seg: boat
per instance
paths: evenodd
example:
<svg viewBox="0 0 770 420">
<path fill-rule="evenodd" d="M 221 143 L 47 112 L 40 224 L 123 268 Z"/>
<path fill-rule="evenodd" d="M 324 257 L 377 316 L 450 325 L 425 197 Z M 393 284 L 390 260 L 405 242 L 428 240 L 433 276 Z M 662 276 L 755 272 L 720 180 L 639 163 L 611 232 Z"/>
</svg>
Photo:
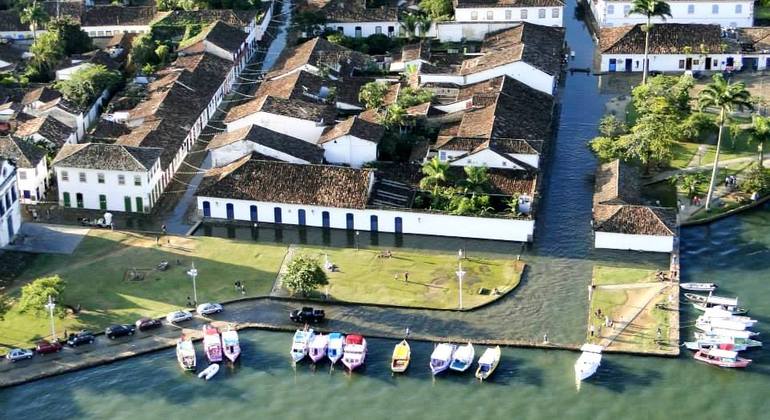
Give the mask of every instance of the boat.
<svg viewBox="0 0 770 420">
<path fill-rule="evenodd" d="M 351 372 L 364 364 L 367 351 L 367 344 L 366 340 L 363 336 L 356 334 L 350 334 L 345 337 L 342 362 Z"/>
<path fill-rule="evenodd" d="M 463 372 L 467 370 L 472 364 L 474 360 L 475 356 L 475 350 L 472 344 L 470 342 L 465 345 L 458 347 L 454 353 L 449 368 L 454 371 Z"/>
<path fill-rule="evenodd" d="M 708 298 L 708 296 L 701 295 L 692 293 L 684 293 L 685 298 L 690 301 L 693 302 L 698 302 L 705 303 Z"/>
<path fill-rule="evenodd" d="M 221 362 L 223 358 L 222 345 L 219 330 L 210 324 L 206 324 L 203 328 L 203 339 L 204 351 L 210 363 L 214 363 Z"/>
<path fill-rule="evenodd" d="M 306 327 L 304 330 L 297 329 L 293 337 L 292 346 L 290 352 L 293 362 L 296 363 L 302 360 L 308 353 L 309 344 L 314 338 L 314 331 Z"/>
<path fill-rule="evenodd" d="M 457 346 L 453 344 L 445 343 L 440 343 L 435 347 L 431 357 L 429 365 L 430 365 L 431 371 L 434 376 L 448 369 Z"/>
<path fill-rule="evenodd" d="M 220 368 L 219 364 L 215 363 L 214 363 L 210 365 L 205 369 L 198 374 L 198 378 L 202 378 L 206 380 L 207 381 L 209 380 L 219 372 Z"/>
<path fill-rule="evenodd" d="M 751 331 L 725 331 L 723 335 L 704 333 L 706 332 L 695 332 L 694 336 L 696 341 L 711 342 L 716 341 L 722 343 L 732 344 L 735 346 L 744 346 L 747 348 L 758 347 L 762 347 L 762 342 L 751 338 Z"/>
<path fill-rule="evenodd" d="M 745 309 L 738 306 L 738 298 L 730 298 L 715 296 L 699 296 L 706 299 L 693 302 L 693 306 L 697 309 L 704 312 L 708 309 L 713 308 L 718 308 L 729 312 L 734 315 L 742 315 L 749 312 Z M 686 297 L 690 294 L 685 294 Z"/>
<path fill-rule="evenodd" d="M 714 328 L 718 328 L 741 331 L 748 329 L 745 323 L 729 320 L 731 319 L 713 318 L 715 319 L 708 318 L 704 318 L 701 316 L 696 319 L 695 326 L 698 330 L 706 331 L 710 330 Z"/>
<path fill-rule="evenodd" d="M 402 340 L 400 343 L 395 346 L 392 357 L 391 366 L 391 371 L 395 373 L 402 373 L 406 371 L 408 367 L 410 362 L 411 352 L 409 344 L 406 340 Z"/>
<path fill-rule="evenodd" d="M 229 329 L 222 333 L 222 339 L 224 356 L 233 363 L 237 360 L 241 352 L 241 349 L 239 343 L 239 339 L 238 332 L 233 329 Z"/>
<path fill-rule="evenodd" d="M 695 360 L 701 361 L 716 366 L 730 368 L 746 368 L 752 361 L 752 360 L 739 357 L 737 352 L 728 350 L 716 349 L 711 349 L 707 350 L 699 350 L 693 356 Z"/>
<path fill-rule="evenodd" d="M 495 371 L 499 363 L 501 355 L 501 350 L 499 346 L 492 348 L 487 348 L 479 359 L 478 362 L 478 367 L 475 374 L 476 378 L 482 381 L 488 379 Z"/>
<path fill-rule="evenodd" d="M 317 334 L 309 344 L 309 349 L 308 353 L 311 360 L 315 363 L 322 359 L 326 357 L 329 339 L 329 335 Z"/>
<path fill-rule="evenodd" d="M 695 351 L 702 350 L 718 349 L 727 350 L 738 352 L 747 350 L 748 346 L 741 344 L 736 344 L 730 343 L 725 340 L 715 337 L 704 340 L 699 340 L 683 343 L 687 349 Z"/>
<path fill-rule="evenodd" d="M 327 352 L 327 356 L 333 365 L 342 357 L 343 353 L 345 336 L 342 333 L 334 332 L 329 334 L 329 338 Z"/>
<path fill-rule="evenodd" d="M 196 369 L 196 364 L 197 358 L 192 340 L 183 335 L 177 340 L 176 349 L 177 359 L 182 369 L 193 371 Z"/>
<path fill-rule="evenodd" d="M 598 369 L 601 363 L 603 347 L 595 344 L 584 344 L 581 348 L 582 353 L 576 362 L 574 366 L 576 381 L 580 382 L 592 376 Z"/>
<path fill-rule="evenodd" d="M 715 283 L 698 283 L 694 282 L 692 283 L 680 283 L 680 288 L 684 290 L 692 291 L 705 292 L 711 292 L 717 289 L 718 287 Z"/>
<path fill-rule="evenodd" d="M 747 327 L 751 327 L 755 325 L 758 321 L 747 316 L 734 315 L 729 311 L 714 307 L 706 309 L 701 317 L 705 319 L 722 319 L 742 323 Z"/>
</svg>

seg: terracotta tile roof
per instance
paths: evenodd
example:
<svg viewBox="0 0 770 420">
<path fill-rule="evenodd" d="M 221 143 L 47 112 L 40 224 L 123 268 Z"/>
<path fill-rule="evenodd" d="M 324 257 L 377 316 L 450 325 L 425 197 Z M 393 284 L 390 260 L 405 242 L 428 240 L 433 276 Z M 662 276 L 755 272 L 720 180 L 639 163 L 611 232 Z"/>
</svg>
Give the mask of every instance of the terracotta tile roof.
<svg viewBox="0 0 770 420">
<path fill-rule="evenodd" d="M 141 172 L 150 170 L 160 157 L 162 150 L 158 148 L 136 147 L 98 143 L 84 143 L 82 144 L 70 144 L 64 145 L 52 162 L 53 166 L 89 169 Z"/>
<path fill-rule="evenodd" d="M 154 24 L 160 26 L 184 26 L 192 22 L 196 22 L 202 25 L 206 25 L 217 21 L 221 21 L 229 25 L 244 29 L 256 18 L 264 14 L 262 9 L 253 9 L 247 10 L 219 9 L 207 9 L 184 11 L 186 10 L 176 10 L 164 13 L 159 15 L 159 20 Z"/>
<path fill-rule="evenodd" d="M 744 51 L 751 52 L 759 52 L 770 53 L 770 27 L 754 27 L 750 28 L 738 28 L 739 40 Z"/>
<path fill-rule="evenodd" d="M 329 123 L 333 122 L 336 115 L 336 109 L 330 105 L 320 104 L 298 99 L 287 99 L 271 96 L 263 96 L 232 108 L 230 110 L 226 116 L 224 122 L 229 123 L 235 121 L 257 112 L 264 112 L 312 121 Z"/>
<path fill-rule="evenodd" d="M 246 39 L 247 35 L 244 31 L 236 27 L 227 24 L 218 20 L 210 24 L 195 36 L 180 43 L 179 49 L 183 50 L 197 43 L 205 41 L 210 43 L 232 54 L 236 54 L 240 49 Z"/>
<path fill-rule="evenodd" d="M 640 174 L 635 168 L 623 163 L 619 159 L 614 161 L 601 164 L 598 168 L 595 174 L 594 204 L 639 204 L 641 201 L 640 192 Z"/>
<path fill-rule="evenodd" d="M 49 141 L 59 146 L 63 145 L 66 141 L 74 132 L 74 130 L 50 115 L 45 116 L 41 116 L 19 124 L 14 134 L 19 137 L 25 138 L 37 134 L 43 137 Z"/>
<path fill-rule="evenodd" d="M 401 87 L 401 83 L 393 83 L 388 86 L 387 91 L 383 97 L 383 106 L 387 107 L 388 106 L 396 103 Z"/>
<path fill-rule="evenodd" d="M 307 41 L 295 47 L 285 49 L 272 68 L 266 76 L 268 80 L 290 72 L 308 64 L 320 68 L 329 68 L 334 69 L 339 65 L 341 69 L 337 73 L 349 76 L 354 68 L 362 68 L 372 61 L 369 56 L 332 43 L 322 38 L 318 37 Z"/>
<path fill-rule="evenodd" d="M 401 56 L 401 61 L 406 62 L 418 60 L 422 60 L 430 63 L 430 42 L 422 40 L 415 43 L 411 43 L 407 44 L 402 47 Z"/>
<path fill-rule="evenodd" d="M 229 132 L 221 133 L 214 136 L 207 146 L 207 150 L 215 149 L 243 140 L 252 142 L 306 161 L 310 163 L 322 163 L 324 154 L 323 149 L 313 144 L 297 138 L 270 130 L 266 128 L 256 125 L 253 125 Z"/>
<path fill-rule="evenodd" d="M 357 115 L 359 119 L 372 123 L 379 124 L 382 117 L 377 109 L 369 109 Z"/>
<path fill-rule="evenodd" d="M 62 94 L 58 91 L 47 86 L 44 86 L 31 90 L 25 94 L 20 103 L 25 106 L 35 102 L 40 102 L 47 103 L 62 98 Z"/>
<path fill-rule="evenodd" d="M 119 138 L 130 133 L 131 129 L 124 124 L 111 121 L 104 119 L 99 119 L 94 128 L 89 131 L 89 136 L 93 139 L 101 141 L 110 140 L 114 142 Z"/>
<path fill-rule="evenodd" d="M 0 137 L 0 158 L 13 160 L 18 168 L 35 168 L 46 155 L 46 151 L 42 148 L 29 141 L 8 137 Z"/>
<path fill-rule="evenodd" d="M 81 21 L 82 26 L 136 26 L 149 25 L 156 17 L 158 12 L 156 6 L 136 6 L 130 7 L 114 5 L 107 5 L 87 8 L 83 14 Z"/>
<path fill-rule="evenodd" d="M 710 53 L 724 53 L 723 45 L 729 45 L 721 35 L 722 33 L 720 25 L 663 23 L 653 25 L 650 35 L 650 54 L 682 54 L 687 46 L 695 53 L 705 52 Z M 645 35 L 640 24 L 609 28 L 602 28 L 599 33 L 599 51 L 604 54 L 644 54 Z"/>
<path fill-rule="evenodd" d="M 431 102 L 426 102 L 426 103 L 415 105 L 405 109 L 406 114 L 410 116 L 423 117 L 428 115 L 431 108 Z"/>
<path fill-rule="evenodd" d="M 481 82 L 463 86 L 458 88 L 458 93 L 455 101 L 462 101 L 485 95 L 495 97 L 501 90 L 506 76 L 500 76 L 495 78 L 489 79 Z"/>
<path fill-rule="evenodd" d="M 364 120 L 355 116 L 353 116 L 327 129 L 319 139 L 318 144 L 329 142 L 346 135 L 354 136 L 364 140 L 367 140 L 375 143 L 379 143 L 385 133 L 385 129 L 382 125 Z"/>
<path fill-rule="evenodd" d="M 313 165 L 257 160 L 250 157 L 246 157 L 222 169 L 209 171 L 196 192 L 196 196 L 267 202 L 361 209 L 366 207 L 372 170 L 368 169 L 357 169 L 327 165 Z"/>
<path fill-rule="evenodd" d="M 390 6 L 370 7 L 366 7 L 365 2 L 354 0 L 308 0 L 308 5 L 307 9 L 322 12 L 329 23 L 377 22 L 397 22 L 398 18 L 398 8 Z"/>
<path fill-rule="evenodd" d="M 513 8 L 518 7 L 560 7 L 565 5 L 561 0 L 455 0 L 455 8 L 489 8 L 498 7 L 502 8 L 509 7 Z"/>
</svg>

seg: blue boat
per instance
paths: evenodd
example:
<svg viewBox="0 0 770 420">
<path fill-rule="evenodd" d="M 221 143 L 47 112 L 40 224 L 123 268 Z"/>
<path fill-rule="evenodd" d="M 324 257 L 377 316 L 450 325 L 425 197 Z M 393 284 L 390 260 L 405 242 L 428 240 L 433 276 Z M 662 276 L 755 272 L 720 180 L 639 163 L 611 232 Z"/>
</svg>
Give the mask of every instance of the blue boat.
<svg viewBox="0 0 770 420">
<path fill-rule="evenodd" d="M 342 333 L 334 332 L 329 334 L 329 338 L 327 352 L 327 356 L 330 360 L 332 365 L 333 365 L 341 358 L 343 354 L 345 337 Z"/>
</svg>

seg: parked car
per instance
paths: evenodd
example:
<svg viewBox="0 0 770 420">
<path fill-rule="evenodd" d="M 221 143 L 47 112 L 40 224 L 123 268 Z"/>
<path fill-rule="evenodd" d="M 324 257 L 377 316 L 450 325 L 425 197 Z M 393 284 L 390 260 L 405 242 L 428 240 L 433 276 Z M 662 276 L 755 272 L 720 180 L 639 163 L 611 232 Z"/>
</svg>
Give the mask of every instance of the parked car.
<svg viewBox="0 0 770 420">
<path fill-rule="evenodd" d="M 36 345 L 36 352 L 41 355 L 49 354 L 50 353 L 55 353 L 61 351 L 63 347 L 62 344 L 57 341 L 51 342 L 47 340 L 40 340 Z"/>
<path fill-rule="evenodd" d="M 193 317 L 191 313 L 187 311 L 179 310 L 181 311 L 170 312 L 166 317 L 167 322 L 172 323 L 177 323 L 189 320 Z"/>
<path fill-rule="evenodd" d="M 303 307 L 303 308 L 294 310 L 290 312 L 290 319 L 295 322 L 300 323 L 317 323 L 323 321 L 325 317 L 325 311 L 321 309 L 315 309 L 311 307 Z"/>
<path fill-rule="evenodd" d="M 203 315 L 208 315 L 216 313 L 219 313 L 223 311 L 223 307 L 221 304 L 213 303 L 204 303 L 197 306 L 196 310 L 198 314 Z"/>
<path fill-rule="evenodd" d="M 72 347 L 76 347 L 83 344 L 91 344 L 94 342 L 95 338 L 94 334 L 89 331 L 84 330 L 77 333 L 70 334 L 67 340 L 67 344 Z"/>
<path fill-rule="evenodd" d="M 136 328 L 140 330 L 140 331 L 144 331 L 161 327 L 162 323 L 160 319 L 156 319 L 147 317 L 143 317 L 136 321 L 135 324 Z"/>
<path fill-rule="evenodd" d="M 7 353 L 5 357 L 12 362 L 18 361 L 19 360 L 28 359 L 32 358 L 34 354 L 31 350 L 15 348 L 11 350 Z"/>
<path fill-rule="evenodd" d="M 128 324 L 117 324 L 109 326 L 105 330 L 105 334 L 109 339 L 113 339 L 124 336 L 130 336 L 134 334 L 136 328 L 132 325 Z"/>
</svg>

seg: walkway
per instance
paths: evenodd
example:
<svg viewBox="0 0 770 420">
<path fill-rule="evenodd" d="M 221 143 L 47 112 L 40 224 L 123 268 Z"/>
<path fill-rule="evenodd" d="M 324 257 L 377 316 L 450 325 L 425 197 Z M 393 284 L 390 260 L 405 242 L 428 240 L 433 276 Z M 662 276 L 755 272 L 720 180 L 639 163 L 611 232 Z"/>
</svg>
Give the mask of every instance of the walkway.
<svg viewBox="0 0 770 420">
<path fill-rule="evenodd" d="M 617 318 L 613 322 L 612 330 L 608 336 L 604 336 L 599 344 L 606 348 L 610 346 L 615 339 L 628 327 L 632 324 L 635 319 L 649 306 L 653 299 L 660 295 L 665 289 L 671 286 L 671 283 L 654 283 L 623 285 L 598 286 L 597 289 L 601 288 L 618 289 L 637 289 L 644 286 L 648 289 L 644 293 L 630 300 L 621 308 L 620 312 L 614 315 Z"/>
<path fill-rule="evenodd" d="M 654 184 L 668 179 L 679 174 L 684 174 L 713 169 L 713 164 L 701 165 L 689 166 L 685 168 L 665 171 L 656 174 L 649 179 L 644 181 L 644 185 Z M 730 165 L 758 161 L 757 156 L 747 156 L 749 157 L 736 158 L 724 160 L 720 160 L 718 167 L 723 168 Z M 770 158 L 765 158 L 763 163 L 766 167 L 770 165 Z"/>
</svg>

